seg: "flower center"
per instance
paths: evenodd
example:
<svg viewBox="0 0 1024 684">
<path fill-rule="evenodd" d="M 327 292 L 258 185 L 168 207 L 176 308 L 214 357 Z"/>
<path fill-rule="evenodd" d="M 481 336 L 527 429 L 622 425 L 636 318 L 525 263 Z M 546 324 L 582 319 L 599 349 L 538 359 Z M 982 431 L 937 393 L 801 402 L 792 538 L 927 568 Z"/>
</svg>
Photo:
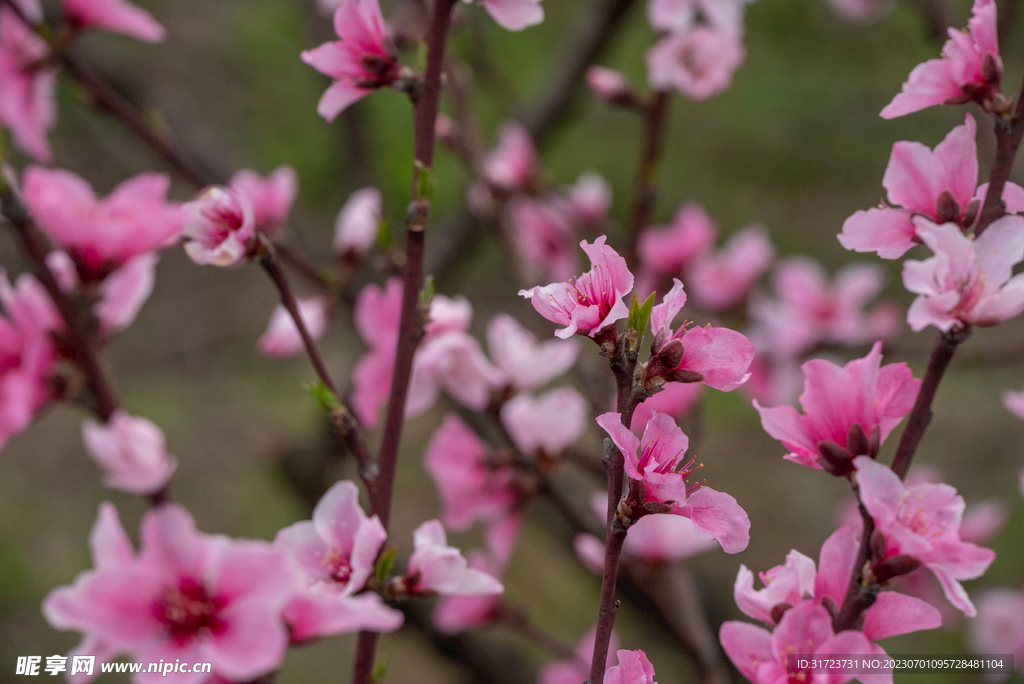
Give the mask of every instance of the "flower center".
<svg viewBox="0 0 1024 684">
<path fill-rule="evenodd" d="M 220 610 L 226 604 L 223 599 L 211 598 L 201 584 L 190 578 L 184 578 L 177 587 L 170 587 L 156 606 L 157 617 L 166 625 L 175 641 L 181 644 L 204 632 L 219 633 L 225 628 L 225 624 L 218 616 Z"/>
</svg>

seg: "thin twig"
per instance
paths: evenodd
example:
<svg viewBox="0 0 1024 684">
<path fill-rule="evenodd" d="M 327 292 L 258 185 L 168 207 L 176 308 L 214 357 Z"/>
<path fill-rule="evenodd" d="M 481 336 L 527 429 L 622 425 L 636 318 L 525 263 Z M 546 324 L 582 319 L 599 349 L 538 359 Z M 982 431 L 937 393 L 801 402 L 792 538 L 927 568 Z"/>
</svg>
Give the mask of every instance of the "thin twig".
<svg viewBox="0 0 1024 684">
<path fill-rule="evenodd" d="M 979 235 L 993 222 L 1005 214 L 1005 204 L 1002 199 L 1005 185 L 1010 176 L 1016 154 L 1024 134 L 1024 85 L 1023 83 L 1013 113 L 1008 117 L 994 114 L 995 124 L 996 146 L 995 156 L 989 178 L 989 185 L 974 234 Z"/>
<path fill-rule="evenodd" d="M 656 171 L 663 146 L 669 98 L 669 92 L 658 92 L 642 111 L 644 117 L 642 149 L 634 181 L 627 223 L 627 240 L 624 251 L 624 256 L 630 269 L 635 269 L 638 263 L 637 244 L 641 231 L 648 225 L 657 194 L 657 186 L 655 181 Z"/>
</svg>

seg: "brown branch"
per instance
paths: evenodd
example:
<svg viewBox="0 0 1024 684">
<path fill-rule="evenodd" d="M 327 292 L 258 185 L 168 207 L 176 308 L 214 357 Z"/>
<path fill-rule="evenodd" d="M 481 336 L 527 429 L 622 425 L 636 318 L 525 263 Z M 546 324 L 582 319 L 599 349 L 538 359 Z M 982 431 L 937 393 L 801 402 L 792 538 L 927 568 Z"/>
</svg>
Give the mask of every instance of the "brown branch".
<svg viewBox="0 0 1024 684">
<path fill-rule="evenodd" d="M 980 212 L 975 234 L 979 235 L 993 222 L 1005 214 L 1005 204 L 1002 199 L 1005 185 L 1010 176 L 1016 154 L 1024 134 L 1024 85 L 1023 83 L 1013 113 L 1009 116 L 994 114 L 996 142 L 995 156 L 989 178 L 989 186 Z"/>
<path fill-rule="evenodd" d="M 637 243 L 641 231 L 648 225 L 657 194 L 655 179 L 658 163 L 663 146 L 669 98 L 669 92 L 657 92 L 648 104 L 641 110 L 644 117 L 642 150 L 634 181 L 627 224 L 627 241 L 624 252 L 624 256 L 630 269 L 635 270 L 638 264 Z"/>
</svg>

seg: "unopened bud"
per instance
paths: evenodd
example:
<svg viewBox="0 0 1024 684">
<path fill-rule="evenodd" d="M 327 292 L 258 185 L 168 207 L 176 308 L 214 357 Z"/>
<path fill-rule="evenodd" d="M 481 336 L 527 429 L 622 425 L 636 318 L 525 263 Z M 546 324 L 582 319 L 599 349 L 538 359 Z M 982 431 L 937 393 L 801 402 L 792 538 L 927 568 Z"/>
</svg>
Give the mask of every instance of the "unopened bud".
<svg viewBox="0 0 1024 684">
<path fill-rule="evenodd" d="M 963 226 L 964 228 L 968 228 L 973 225 L 977 217 L 981 204 L 981 198 L 975 198 L 970 201 L 967 206 L 964 213 Z"/>
<path fill-rule="evenodd" d="M 982 75 L 986 82 L 993 85 L 998 85 L 1001 79 L 1002 65 L 1000 58 L 992 53 L 987 53 L 983 59 L 982 66 Z"/>
<path fill-rule="evenodd" d="M 789 603 L 780 603 L 772 607 L 770 611 L 770 616 L 774 624 L 778 624 L 781 620 L 786 611 L 787 611 L 794 606 Z"/>
<path fill-rule="evenodd" d="M 853 471 L 852 460 L 850 454 L 845 448 L 830 440 L 823 440 L 817 444 L 821 457 L 817 460 L 827 472 L 839 477 L 845 477 Z"/>
<path fill-rule="evenodd" d="M 672 372 L 666 375 L 666 379 L 670 382 L 689 383 L 701 382 L 704 378 L 703 374 L 690 370 L 681 369 Z"/>
<path fill-rule="evenodd" d="M 894 577 L 905 575 L 917 570 L 922 565 L 921 561 L 914 557 L 903 555 L 898 555 L 884 561 L 873 566 L 872 570 L 878 582 L 884 582 Z"/>
<path fill-rule="evenodd" d="M 870 545 L 871 557 L 874 559 L 884 559 L 887 547 L 887 541 L 885 536 L 880 530 L 876 529 L 872 533 L 870 539 Z"/>
<path fill-rule="evenodd" d="M 948 223 L 959 223 L 960 217 L 960 206 L 950 191 L 946 190 L 939 195 L 936 204 L 936 212 L 937 222 L 941 224 Z"/>
</svg>

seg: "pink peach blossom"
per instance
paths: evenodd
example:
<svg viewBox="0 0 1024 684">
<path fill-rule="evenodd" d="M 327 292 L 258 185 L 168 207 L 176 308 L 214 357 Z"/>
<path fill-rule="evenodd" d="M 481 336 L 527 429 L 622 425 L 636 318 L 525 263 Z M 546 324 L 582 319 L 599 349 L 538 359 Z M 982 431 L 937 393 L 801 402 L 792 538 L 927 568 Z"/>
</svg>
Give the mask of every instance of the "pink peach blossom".
<svg viewBox="0 0 1024 684">
<path fill-rule="evenodd" d="M 104 485 L 134 494 L 152 494 L 162 489 L 167 483 L 177 467 L 177 460 L 167 453 L 164 436 L 159 427 L 147 419 L 131 416 L 119 408 L 105 425 L 87 418 L 82 424 L 82 438 L 90 455 L 105 472 Z"/>
<path fill-rule="evenodd" d="M 970 325 L 991 326 L 1024 312 L 1024 275 L 1013 276 L 1013 267 L 1024 259 L 1024 217 L 1009 215 L 995 221 L 979 237 L 965 236 L 954 223 L 937 225 L 921 217 L 915 217 L 914 221 L 919 237 L 936 255 L 923 261 L 908 260 L 904 263 L 903 281 L 906 288 L 917 295 L 908 312 L 907 320 L 913 330 L 919 331 L 930 325 L 945 331 Z"/>
<path fill-rule="evenodd" d="M 733 74 L 745 59 L 745 51 L 740 34 L 732 30 L 715 29 L 707 25 L 698 25 L 685 32 L 668 34 L 645 54 L 648 71 L 648 79 L 652 88 L 661 91 L 676 90 L 692 100 L 701 101 L 726 90 L 731 86 Z"/>
<path fill-rule="evenodd" d="M 953 487 L 942 484 L 920 484 L 907 487 L 890 469 L 866 456 L 858 456 L 854 461 L 862 503 L 874 520 L 876 528 L 886 537 L 885 559 L 902 554 L 918 560 L 936 576 L 950 602 L 970 617 L 974 617 L 975 609 L 959 580 L 972 579 L 982 576 L 995 557 L 995 552 L 961 540 L 959 531 L 965 503 Z"/>
<path fill-rule="evenodd" d="M 915 227 L 914 216 L 923 216 L 937 223 L 952 222 L 967 230 L 973 222 L 988 186 L 977 188 L 978 168 L 975 120 L 968 114 L 963 125 L 955 127 L 932 151 L 921 143 L 904 141 L 895 143 L 883 179 L 889 200 L 895 207 L 885 205 L 865 211 L 859 211 L 846 220 L 838 239 L 845 248 L 860 252 L 877 252 L 880 257 L 888 259 L 898 258 L 920 240 Z M 1024 189 L 1013 183 L 1007 183 L 1002 196 L 1010 213 L 1024 210 Z"/>
<path fill-rule="evenodd" d="M 711 249 L 717 237 L 717 226 L 699 203 L 691 202 L 680 207 L 670 226 L 649 226 L 642 230 L 637 243 L 642 285 L 638 285 L 638 291 L 643 295 L 655 290 L 662 279 L 677 276 L 698 257 Z"/>
<path fill-rule="evenodd" d="M 183 205 L 184 223 L 182 234 L 186 238 L 185 251 L 194 262 L 201 265 L 231 266 L 242 260 L 253 246 L 255 238 L 255 222 L 253 208 L 248 196 L 223 187 L 214 186 L 207 189 L 196 199 Z"/>
<path fill-rule="evenodd" d="M 505 191 L 521 191 L 528 188 L 537 162 L 537 157 L 532 138 L 522 125 L 514 121 L 509 121 L 502 124 L 498 131 L 498 147 L 488 154 L 484 162 L 484 175 L 488 182 Z"/>
<path fill-rule="evenodd" d="M 476 411 L 482 411 L 490 402 L 492 389 L 501 385 L 504 379 L 503 374 L 488 361 L 478 341 L 470 335 L 460 330 L 453 330 L 431 336 L 428 328 L 428 334 L 415 355 L 406 409 L 406 414 L 412 416 L 419 415 L 429 409 L 436 401 L 442 389 L 460 404 Z"/>
<path fill-rule="evenodd" d="M 135 257 L 166 247 L 178 240 L 183 228 L 183 213 L 180 205 L 165 200 L 170 181 L 166 175 L 150 173 L 141 174 L 121 184 L 105 199 L 99 201 L 85 180 L 68 171 L 32 166 L 24 172 L 23 192 L 26 206 L 40 228 L 57 244 L 68 251 L 78 266 L 80 275 L 91 280 L 100 280 Z"/>
<path fill-rule="evenodd" d="M 279 667 L 288 645 L 288 633 L 281 613 L 297 586 L 297 577 L 285 558 L 265 543 L 207 536 L 196 531 L 191 517 L 180 505 L 164 504 L 147 512 L 142 521 L 140 553 L 134 557 L 116 517 L 102 515 L 93 535 L 95 568 L 79 576 L 74 586 L 54 589 L 43 604 L 44 615 L 58 628 L 85 632 L 85 644 L 101 645 L 106 654 L 125 653 L 140 662 L 170 661 L 211 662 L 214 673 L 236 681 L 248 681 Z M 162 682 L 191 684 L 203 681 L 207 675 L 189 673 L 157 674 L 143 672 L 133 678 L 139 684 Z"/>
<path fill-rule="evenodd" d="M 253 209 L 253 215 L 256 229 L 272 237 L 276 236 L 281 230 L 286 222 L 298 190 L 298 179 L 295 169 L 290 166 L 280 166 L 264 178 L 254 171 L 246 169 L 237 171 L 232 177 L 229 184 L 234 193 L 247 198 Z"/>
<path fill-rule="evenodd" d="M 82 28 L 95 27 L 124 34 L 146 42 L 159 42 L 163 40 L 166 33 L 164 29 L 149 12 L 125 0 L 63 0 L 64 18 L 74 26 Z"/>
<path fill-rule="evenodd" d="M 753 286 L 770 265 L 775 256 L 775 250 L 765 229 L 760 226 L 752 226 L 734 234 L 723 248 L 717 252 L 698 255 L 688 273 L 691 290 L 697 306 L 709 311 L 723 311 L 731 309 L 742 303 Z"/>
<path fill-rule="evenodd" d="M 288 357 L 304 350 L 304 343 L 292 317 L 283 305 L 278 305 L 273 312 L 267 329 L 257 342 L 257 347 L 262 354 L 273 357 Z M 306 328 L 313 340 L 319 339 L 325 331 L 328 323 L 330 304 L 324 297 L 311 297 L 297 300 L 299 314 Z"/>
<path fill-rule="evenodd" d="M 1006 391 L 1003 395 L 1003 403 L 1007 410 L 1015 416 L 1024 421 L 1024 390 L 1018 392 L 1012 391 Z"/>
<path fill-rule="evenodd" d="M 336 220 L 334 230 L 334 249 L 336 253 L 343 256 L 350 254 L 362 256 L 368 253 L 377 241 L 383 214 L 383 202 L 381 193 L 377 188 L 368 187 L 353 192 L 340 211 Z"/>
<path fill-rule="evenodd" d="M 586 400 L 572 387 L 562 387 L 551 390 L 537 399 L 523 391 L 501 407 L 501 420 L 518 448 L 526 454 L 544 453 L 550 456 L 556 456 L 577 442 L 584 432 L 587 412 Z"/>
<path fill-rule="evenodd" d="M 455 634 L 487 624 L 499 617 L 502 606 L 499 596 L 492 594 L 466 596 L 443 596 L 437 603 L 432 614 L 432 622 L 439 631 L 445 634 Z M 470 555 L 469 568 L 488 574 L 496 579 L 501 575 L 501 569 L 495 559 L 485 553 L 477 551 Z"/>
<path fill-rule="evenodd" d="M 93 313 L 99 322 L 102 331 L 106 334 L 127 328 L 134 320 L 142 306 L 151 294 L 155 280 L 155 269 L 158 257 L 154 251 L 133 258 L 120 268 L 107 275 L 100 284 L 100 300 L 93 305 Z M 64 291 L 72 291 L 80 285 L 75 264 L 65 251 L 56 250 L 49 253 L 46 258 L 47 265 Z"/>
<path fill-rule="evenodd" d="M 805 415 L 799 414 L 792 406 L 763 407 L 755 400 L 753 404 L 760 414 L 763 427 L 771 436 L 782 441 L 784 447 L 790 450 L 784 459 L 822 470 L 822 442 L 829 442 L 846 449 L 852 429 L 857 426 L 869 437 L 876 431 L 879 446 L 912 407 L 921 383 L 904 363 L 881 366 L 881 343 L 877 341 L 865 358 L 852 360 L 842 368 L 824 360 L 811 360 L 802 365 L 805 378 L 804 390 L 799 399 Z M 864 454 L 851 452 L 850 458 Z"/>
<path fill-rule="evenodd" d="M 49 162 L 53 154 L 46 136 L 47 130 L 53 127 L 56 117 L 55 89 L 58 72 L 45 64 L 50 52 L 48 45 L 8 7 L 0 7 L 0 124 L 10 130 L 18 148 L 40 162 Z M 36 2 L 24 3 L 35 10 L 31 14 L 42 15 Z"/>
<path fill-rule="evenodd" d="M 749 518 L 733 497 L 699 484 L 689 486 L 685 479 L 701 466 L 695 466 L 693 459 L 687 462 L 682 459 L 688 445 L 688 438 L 668 416 L 653 410 L 653 417 L 647 425 L 641 441 L 621 423 L 621 416 L 617 413 L 602 414 L 596 420 L 625 458 L 625 471 L 631 481 L 642 482 L 645 490 L 645 501 L 669 503 L 671 507 L 671 513 L 690 518 L 698 529 L 712 534 L 727 553 L 736 553 L 745 549 L 749 541 Z"/>
<path fill-rule="evenodd" d="M 831 284 L 823 267 L 810 257 L 792 257 L 779 261 L 772 280 L 777 299 L 760 299 L 751 303 L 751 315 L 755 322 L 751 335 L 759 349 L 766 349 L 779 356 L 792 358 L 809 351 L 821 343 L 853 346 L 890 337 L 899 323 L 898 314 L 894 307 L 884 302 L 865 312 L 866 305 L 883 289 L 885 278 L 883 270 L 875 264 L 850 264 L 840 269 Z"/>
<path fill-rule="evenodd" d="M 588 86 L 595 95 L 607 101 L 614 101 L 627 97 L 632 93 L 633 89 L 625 75 L 618 71 L 605 67 L 595 65 L 588 68 L 585 75 Z"/>
<path fill-rule="evenodd" d="M 541 6 L 541 0 L 475 0 L 480 3 L 497 23 L 504 28 L 511 31 L 517 31 L 541 23 L 544 18 L 544 12 Z M 469 3 L 474 0 L 464 0 Z"/>
<path fill-rule="evenodd" d="M 422 524 L 413 532 L 414 542 L 414 551 L 409 561 L 405 582 L 407 589 L 410 593 L 432 592 L 450 596 L 466 596 L 504 593 L 504 587 L 498 580 L 485 572 L 471 568 L 459 550 L 448 545 L 444 528 L 439 520 L 431 520 Z"/>
<path fill-rule="evenodd" d="M 398 78 L 400 66 L 395 48 L 390 39 L 377 0 L 343 0 L 335 11 L 333 21 L 335 30 L 340 39 L 303 52 L 302 61 L 335 80 L 318 102 L 317 113 L 328 121 L 333 121 L 340 112 L 375 89 L 389 85 Z"/>
<path fill-rule="evenodd" d="M 975 0 L 966 32 L 948 28 L 949 39 L 942 49 L 942 58 L 929 60 L 915 67 L 900 92 L 880 113 L 883 118 L 894 118 L 938 104 L 957 104 L 974 100 L 985 106 L 989 106 L 994 95 L 998 93 L 1003 65 L 999 53 L 996 25 L 996 6 L 993 0 Z"/>
<path fill-rule="evenodd" d="M 606 220 L 612 199 L 612 193 L 611 188 L 607 181 L 599 174 L 593 171 L 582 173 L 573 185 L 554 198 L 555 205 L 561 208 L 572 221 L 578 229 L 585 229 L 600 225 Z"/>
<path fill-rule="evenodd" d="M 351 481 L 340 481 L 330 488 L 314 509 L 312 520 L 299 522 L 279 531 L 273 546 L 291 561 L 303 578 L 300 591 L 296 592 L 284 610 L 294 641 L 303 641 L 314 637 L 361 630 L 392 631 L 402 624 L 402 617 L 399 612 L 384 606 L 377 594 L 359 594 L 372 574 L 377 556 L 387 536 L 377 517 L 368 518 L 358 504 L 358 489 Z"/>
<path fill-rule="evenodd" d="M 508 386 L 517 389 L 535 389 L 566 372 L 576 363 L 580 350 L 577 340 L 551 340 L 539 343 L 536 337 L 509 314 L 499 314 L 490 321 L 487 330 L 488 348 L 493 362 L 504 373 Z"/>
<path fill-rule="evenodd" d="M 744 11 L 750 0 L 650 0 L 647 4 L 647 17 L 650 24 L 656 31 L 670 33 L 685 33 L 701 22 L 722 30 L 730 30 L 742 35 Z"/>
<path fill-rule="evenodd" d="M 558 338 L 566 339 L 575 334 L 585 334 L 593 337 L 602 330 L 628 315 L 628 308 L 621 298 L 633 288 L 633 276 L 628 269 L 624 259 L 604 243 L 607 237 L 601 236 L 592 245 L 583 240 L 580 245 L 591 261 L 592 269 L 575 279 L 520 291 L 520 295 L 530 300 L 536 310 L 545 318 L 566 327 L 555 333 Z"/>
<path fill-rule="evenodd" d="M 618 664 L 606 670 L 604 680 L 608 684 L 656 684 L 654 680 L 654 668 L 642 650 L 619 650 L 617 654 Z"/>
<path fill-rule="evenodd" d="M 475 521 L 493 522 L 506 517 L 519 498 L 512 486 L 514 471 L 508 466 L 497 467 L 488 463 L 492 450 L 456 415 L 448 414 L 429 440 L 424 453 L 424 465 L 440 493 L 443 523 L 453 530 L 465 530 Z"/>
<path fill-rule="evenodd" d="M 700 383 L 674 383 L 667 383 L 661 391 L 636 406 L 631 423 L 631 429 L 638 431 L 644 428 L 652 416 L 652 410 L 657 410 L 678 420 L 686 416 L 699 399 L 702 391 Z"/>
<path fill-rule="evenodd" d="M 1012 654 L 1017 664 L 1015 668 L 1018 673 L 1021 668 L 1019 664 L 1024 657 L 1024 592 L 1003 588 L 986 591 L 978 600 L 977 618 L 970 623 L 968 634 L 968 643 L 972 651 L 979 654 Z"/>
<path fill-rule="evenodd" d="M 24 430 L 52 395 L 48 380 L 57 358 L 57 352 L 50 332 L 62 330 L 64 324 L 48 295 L 35 278 L 27 274 L 20 275 L 13 288 L 5 273 L 0 269 L 0 299 L 6 316 L 0 316 L 0 449 L 9 437 Z"/>
<path fill-rule="evenodd" d="M 549 279 L 561 280 L 570 278 L 578 269 L 574 227 L 569 217 L 561 208 L 549 202 L 526 197 L 517 197 L 507 204 L 507 222 L 510 235 L 523 265 L 526 274 Z"/>
<path fill-rule="evenodd" d="M 695 380 L 722 391 L 732 391 L 746 382 L 749 377 L 748 369 L 754 357 L 754 346 L 744 335 L 731 329 L 709 327 L 691 328 L 687 321 L 673 332 L 671 328 L 673 320 L 685 304 L 687 296 L 680 281 L 674 278 L 674 285 L 659 304 L 653 307 L 650 320 L 651 328 L 655 333 L 650 360 L 647 365 L 646 374 L 647 381 L 693 382 L 693 379 L 680 379 L 678 374 L 682 372 L 696 373 L 701 376 Z"/>
<path fill-rule="evenodd" d="M 804 654 L 826 657 L 830 655 L 845 656 L 859 654 L 885 658 L 885 650 L 869 641 L 861 631 L 848 630 L 835 634 L 831 617 L 824 607 L 810 600 L 805 600 L 788 609 L 772 633 L 748 623 L 733 621 L 724 623 L 720 630 L 720 640 L 727 655 L 743 676 L 755 684 L 772 684 L 794 680 L 798 677 L 805 681 L 820 682 L 824 684 L 842 684 L 856 678 L 864 684 L 892 684 L 892 672 L 875 674 L 829 673 L 813 674 L 788 667 L 786 654 Z"/>
</svg>

